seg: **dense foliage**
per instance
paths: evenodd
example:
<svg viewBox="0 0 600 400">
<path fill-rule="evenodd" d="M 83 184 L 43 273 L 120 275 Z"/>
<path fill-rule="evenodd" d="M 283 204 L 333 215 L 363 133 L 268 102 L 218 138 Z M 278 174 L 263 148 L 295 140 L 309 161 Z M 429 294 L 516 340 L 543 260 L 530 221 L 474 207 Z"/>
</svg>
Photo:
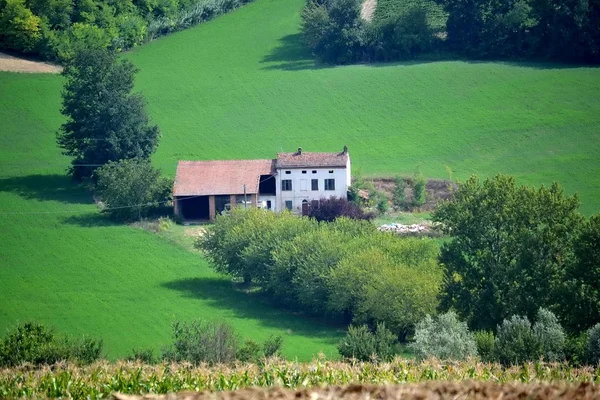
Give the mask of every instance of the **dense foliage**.
<svg viewBox="0 0 600 400">
<path fill-rule="evenodd" d="M 434 361 L 418 362 L 414 360 L 396 359 L 390 363 L 344 363 L 317 359 L 310 363 L 304 363 L 276 360 L 269 361 L 263 365 L 252 364 L 224 365 L 209 367 L 183 363 L 148 365 L 137 363 L 97 363 L 83 368 L 68 364 L 42 370 L 34 370 L 27 366 L 0 370 L 0 396 L 4 398 L 34 397 L 39 398 L 106 398 L 113 392 L 118 392 L 138 395 L 147 393 L 160 394 L 184 391 L 203 391 L 212 392 L 261 387 L 308 388 L 332 385 L 367 384 L 402 384 L 414 382 L 428 382 L 434 380 L 465 383 L 465 379 L 478 382 L 515 383 L 547 382 L 559 385 L 577 382 L 587 382 L 586 388 L 592 388 L 598 381 L 598 372 L 592 368 L 574 368 L 565 364 L 530 363 L 520 366 L 505 368 L 498 364 L 484 364 L 473 361 L 450 363 Z M 448 398 L 455 398 L 457 392 L 448 393 Z M 523 394 L 523 398 L 536 397 Z"/>
<path fill-rule="evenodd" d="M 382 323 L 403 340 L 426 314 L 435 313 L 441 278 L 441 272 L 436 262 L 437 250 L 433 241 L 397 237 L 391 234 L 378 232 L 373 224 L 365 221 L 339 218 L 332 222 L 318 222 L 313 219 L 296 217 L 288 213 L 277 214 L 266 210 L 248 209 L 235 209 L 230 216 L 218 216 L 214 224 L 208 227 L 205 234 L 198 239 L 197 247 L 202 249 L 217 270 L 256 284 L 277 303 L 315 314 L 343 317 L 360 324 L 376 325 Z"/>
<path fill-rule="evenodd" d="M 340 217 L 344 217 L 353 219 L 370 220 L 375 216 L 370 213 L 366 213 L 360 206 L 353 202 L 351 202 L 344 198 L 331 197 L 326 199 L 320 199 L 317 205 L 309 207 L 308 216 L 314 218 L 318 221 L 324 221 L 331 222 Z"/>
<path fill-rule="evenodd" d="M 0 367 L 7 367 L 16 366 L 26 363 L 37 365 L 52 364 L 62 361 L 69 361 L 81 364 L 88 364 L 98 360 L 102 355 L 103 342 L 86 337 L 75 339 L 67 337 L 58 337 L 54 332 L 39 324 L 31 322 L 27 322 L 18 326 L 9 332 L 5 338 L 0 340 Z"/>
<path fill-rule="evenodd" d="M 64 154 L 73 158 L 70 172 L 75 179 L 89 178 L 97 167 L 112 161 L 134 158 L 148 158 L 156 149 L 160 134 L 159 128 L 155 125 L 151 125 L 145 109 L 145 102 L 141 94 L 132 94 L 136 69 L 131 62 L 125 60 L 117 61 L 116 56 L 112 51 L 85 49 L 78 53 L 63 71 L 66 81 L 63 93 L 63 103 L 62 114 L 68 118 L 57 134 L 57 141 Z"/>
<path fill-rule="evenodd" d="M 547 59 L 576 62 L 600 62 L 600 3 L 596 0 L 567 0 L 553 1 L 519 0 L 504 1 L 490 0 L 436 0 L 437 5 L 429 1 L 386 0 L 382 3 L 383 10 L 377 13 L 373 21 L 362 21 L 360 14 L 360 0 L 308 0 L 303 13 L 303 32 L 308 46 L 319 59 L 325 62 L 340 64 L 365 61 L 384 61 L 409 59 L 437 51 L 450 51 L 474 58 L 505 57 Z"/>
<path fill-rule="evenodd" d="M 146 216 L 152 209 L 165 204 L 171 196 L 172 186 L 172 180 L 160 176 L 160 171 L 154 169 L 148 160 L 138 159 L 131 159 L 117 162 L 111 162 L 96 170 L 95 175 L 97 180 L 96 187 L 96 194 L 101 199 L 104 207 L 102 211 L 110 215 L 112 219 L 123 221 L 139 219 Z"/>
<path fill-rule="evenodd" d="M 338 350 L 341 356 L 350 360 L 390 362 L 399 351 L 398 340 L 396 335 L 386 328 L 384 323 L 378 323 L 374 332 L 371 331 L 367 325 L 355 326 L 349 326 L 346 335 L 338 344 Z"/>
<path fill-rule="evenodd" d="M 563 190 L 556 184 L 538 189 L 517 186 L 511 177 L 500 175 L 482 182 L 473 177 L 460 185 L 452 200 L 442 203 L 433 214 L 434 221 L 441 223 L 443 231 L 452 237 L 451 241 L 443 245 L 440 258 L 445 268 L 445 277 L 441 308 L 448 309 L 452 308 L 475 329 L 492 329 L 507 317 L 517 314 L 533 318 L 540 307 L 554 309 L 565 301 L 563 294 L 566 271 L 575 260 L 573 245 L 577 239 L 584 220 L 577 210 L 579 202 L 576 196 L 565 196 Z"/>
<path fill-rule="evenodd" d="M 410 346 L 414 350 L 417 357 L 421 359 L 432 357 L 442 360 L 464 360 L 468 358 L 477 356 L 477 345 L 473 334 L 469 331 L 466 323 L 459 321 L 456 314 L 451 311 L 433 318 L 429 315 L 416 325 L 414 341 Z"/>
<path fill-rule="evenodd" d="M 163 35 L 195 25 L 232 10 L 253 0 L 118 0 L 86 0 L 82 1 L 58 0 L 0 0 L 0 49 L 36 54 L 47 59 L 64 61 L 68 61 L 81 49 L 109 49 L 117 51 L 128 49 Z"/>
</svg>

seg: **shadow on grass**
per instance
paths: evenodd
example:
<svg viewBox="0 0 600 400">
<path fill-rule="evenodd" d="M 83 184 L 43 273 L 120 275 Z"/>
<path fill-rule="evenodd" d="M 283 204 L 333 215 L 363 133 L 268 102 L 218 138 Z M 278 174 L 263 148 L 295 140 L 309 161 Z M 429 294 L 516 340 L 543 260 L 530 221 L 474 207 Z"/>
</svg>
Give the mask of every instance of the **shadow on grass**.
<svg viewBox="0 0 600 400">
<path fill-rule="evenodd" d="M 85 188 L 72 181 L 68 176 L 64 175 L 53 174 L 51 175 L 31 175 L 19 177 L 0 178 L 0 192 L 14 193 L 27 200 L 52 201 L 56 201 L 68 204 L 88 204 L 92 203 L 92 196 Z"/>
<path fill-rule="evenodd" d="M 331 65 L 317 64 L 314 58 L 309 50 L 302 41 L 302 35 L 300 33 L 285 36 L 279 39 L 279 44 L 272 52 L 264 57 L 261 63 L 270 64 L 263 68 L 269 70 L 282 70 L 291 71 L 330 68 Z"/>
<path fill-rule="evenodd" d="M 118 223 L 111 220 L 105 215 L 98 212 L 92 212 L 83 214 L 74 215 L 67 217 L 62 220 L 63 223 L 87 228 L 92 227 L 107 227 L 111 226 L 124 225 Z"/>
<path fill-rule="evenodd" d="M 544 70 L 594 68 L 599 66 L 584 64 L 573 64 L 539 60 L 493 59 L 470 59 L 448 52 L 437 52 L 423 55 L 418 59 L 383 62 L 357 63 L 352 65 L 362 65 L 370 67 L 414 66 L 419 65 L 453 61 L 471 64 L 497 64 L 523 68 Z M 264 57 L 261 63 L 271 64 L 263 68 L 269 70 L 285 70 L 290 71 L 323 69 L 335 67 L 337 65 L 321 64 L 316 62 L 314 57 L 303 42 L 301 33 L 284 36 L 279 39 L 279 44 L 271 53 Z"/>
<path fill-rule="evenodd" d="M 282 310 L 273 305 L 267 303 L 263 297 L 256 293 L 246 293 L 236 289 L 228 279 L 220 278 L 190 278 L 164 283 L 162 286 L 172 290 L 176 290 L 191 298 L 208 300 L 214 307 L 233 311 L 237 317 L 259 320 L 264 325 L 304 336 L 321 338 L 325 343 L 335 344 L 343 334 L 343 325 Z"/>
</svg>

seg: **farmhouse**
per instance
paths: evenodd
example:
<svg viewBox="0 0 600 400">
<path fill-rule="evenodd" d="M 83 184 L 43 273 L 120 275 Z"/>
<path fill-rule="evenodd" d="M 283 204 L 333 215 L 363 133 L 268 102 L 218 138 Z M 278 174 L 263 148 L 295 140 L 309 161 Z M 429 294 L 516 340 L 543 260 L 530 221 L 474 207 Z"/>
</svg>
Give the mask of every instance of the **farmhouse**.
<svg viewBox="0 0 600 400">
<path fill-rule="evenodd" d="M 303 215 L 322 198 L 339 197 L 346 197 L 351 177 L 351 165 L 348 150 L 345 145 L 343 151 L 331 153 L 319 152 L 305 152 L 300 148 L 294 153 L 279 153 L 276 159 L 242 160 L 179 161 L 173 191 L 175 214 L 185 219 L 214 219 L 217 214 L 228 212 L 234 206 L 258 207 L 276 211 L 287 209 Z"/>
</svg>

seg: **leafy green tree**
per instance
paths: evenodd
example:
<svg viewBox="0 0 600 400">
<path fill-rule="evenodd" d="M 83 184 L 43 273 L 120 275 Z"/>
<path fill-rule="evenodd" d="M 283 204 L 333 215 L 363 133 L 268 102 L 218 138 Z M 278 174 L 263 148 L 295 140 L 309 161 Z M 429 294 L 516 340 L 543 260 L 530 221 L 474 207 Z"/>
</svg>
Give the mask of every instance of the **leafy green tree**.
<svg viewBox="0 0 600 400">
<path fill-rule="evenodd" d="M 540 345 L 538 339 L 532 330 L 529 320 L 525 317 L 514 315 L 509 319 L 505 319 L 498 327 L 495 343 L 495 351 L 498 361 L 505 365 L 517 365 L 529 361 L 538 360 L 541 354 Z"/>
<path fill-rule="evenodd" d="M 562 361 L 565 357 L 565 348 L 566 336 L 563 329 L 554 313 L 544 308 L 540 308 L 537 315 L 536 321 L 533 327 L 533 332 L 539 342 L 541 355 L 546 362 L 553 362 Z"/>
<path fill-rule="evenodd" d="M 600 215 L 594 215 L 585 224 L 580 235 L 574 245 L 577 262 L 573 263 L 568 272 L 568 282 L 565 293 L 562 313 L 567 316 L 568 326 L 572 331 L 580 331 L 590 327 L 600 322 Z"/>
<path fill-rule="evenodd" d="M 148 160 L 138 159 L 130 159 L 117 162 L 111 162 L 96 170 L 97 183 L 95 188 L 105 207 L 103 211 L 107 213 L 115 220 L 135 220 L 146 216 L 151 209 L 165 203 L 170 197 L 172 184 L 170 180 L 160 177 L 160 172 L 152 167 Z"/>
<path fill-rule="evenodd" d="M 38 45 L 42 37 L 41 32 L 41 19 L 33 13 L 25 4 L 25 0 L 4 0 L 0 2 L 0 47 L 12 50 L 27 52 L 32 52 Z"/>
<path fill-rule="evenodd" d="M 391 331 L 387 329 L 384 323 L 377 324 L 375 332 L 371 332 L 367 325 L 356 326 L 350 325 L 346 335 L 338 344 L 338 350 L 341 356 L 347 359 L 356 359 L 362 361 L 372 361 L 374 358 L 381 361 L 391 361 L 398 352 L 398 342 L 397 338 Z"/>
<path fill-rule="evenodd" d="M 57 134 L 57 141 L 64 154 L 72 157 L 72 165 L 69 172 L 76 180 L 90 177 L 97 166 L 101 166 L 109 162 L 133 158 L 148 158 L 156 149 L 160 134 L 159 128 L 155 125 L 151 125 L 145 110 L 145 103 L 141 94 L 132 94 L 136 69 L 130 61 L 117 61 L 115 53 L 94 49 L 79 51 L 63 71 L 66 81 L 63 93 L 63 102 L 62 113 L 68 118 Z"/>
<path fill-rule="evenodd" d="M 577 196 L 567 197 L 558 184 L 537 189 L 516 185 L 513 178 L 502 174 L 482 182 L 474 176 L 460 185 L 452 200 L 442 203 L 433 214 L 433 221 L 441 223 L 444 232 L 453 239 L 442 246 L 440 260 L 445 268 L 445 275 L 441 306 L 445 310 L 452 308 L 475 329 L 492 329 L 509 315 L 519 314 L 533 317 L 540 307 L 552 308 L 559 303 L 567 269 L 575 259 L 573 245 L 584 220 L 577 210 L 579 203 Z"/>
<path fill-rule="evenodd" d="M 477 355 L 477 346 L 474 335 L 468 329 L 467 324 L 458 320 L 457 315 L 453 312 L 449 312 L 433 318 L 428 315 L 416 325 L 414 340 L 410 345 L 415 352 L 418 358 L 423 359 L 434 357 L 440 360 L 463 360 Z"/>
</svg>

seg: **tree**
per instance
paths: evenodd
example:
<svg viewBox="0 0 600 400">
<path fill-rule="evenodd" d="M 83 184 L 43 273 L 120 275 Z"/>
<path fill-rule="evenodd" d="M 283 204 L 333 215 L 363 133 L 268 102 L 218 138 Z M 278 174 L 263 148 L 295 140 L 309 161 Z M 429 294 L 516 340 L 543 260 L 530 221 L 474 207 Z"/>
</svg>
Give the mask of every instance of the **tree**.
<svg viewBox="0 0 600 400">
<path fill-rule="evenodd" d="M 131 62 L 125 60 L 117 61 L 114 52 L 97 49 L 86 49 L 77 53 L 63 71 L 66 81 L 63 93 L 63 101 L 62 114 L 68 118 L 57 134 L 57 141 L 64 154 L 73 158 L 69 173 L 76 179 L 90 178 L 97 167 L 112 161 L 135 158 L 147 159 L 156 149 L 160 134 L 159 127 L 150 124 L 146 113 L 144 100 L 141 94 L 132 94 L 136 69 Z"/>
<path fill-rule="evenodd" d="M 453 239 L 442 246 L 440 260 L 445 267 L 445 279 L 441 305 L 444 310 L 452 308 L 475 329 L 492 329 L 509 315 L 519 314 L 533 318 L 539 307 L 554 308 L 561 300 L 561 295 L 567 268 L 575 259 L 573 245 L 584 220 L 577 210 L 579 203 L 577 196 L 566 197 L 558 184 L 537 189 L 522 186 L 517 187 L 513 178 L 501 174 L 482 183 L 474 176 L 460 185 L 452 200 L 442 203 L 433 214 L 433 220 L 442 224 L 443 231 Z"/>
<path fill-rule="evenodd" d="M 4 4 L 0 0 L 0 47 L 18 51 L 29 52 L 33 51 L 39 43 L 41 39 L 41 20 L 38 16 L 34 15 L 30 9 L 26 7 L 24 0 L 4 0 Z"/>
<path fill-rule="evenodd" d="M 359 220 L 371 220 L 374 216 L 369 213 L 365 213 L 358 205 L 343 198 L 331 197 L 333 198 L 323 199 L 319 200 L 318 205 L 309 207 L 308 216 L 317 220 L 318 221 L 325 221 L 330 222 L 342 217 Z"/>
<path fill-rule="evenodd" d="M 590 327 L 600 322 L 600 214 L 591 217 L 585 224 L 580 235 L 575 243 L 575 253 L 578 261 L 572 265 L 568 272 L 568 283 L 566 288 L 563 314 L 567 315 L 568 327 L 574 331 L 580 331 Z"/>
<path fill-rule="evenodd" d="M 160 172 L 152 167 L 148 160 L 141 159 L 132 159 L 116 162 L 111 162 L 96 170 L 97 181 L 96 189 L 106 208 L 104 210 L 115 220 L 135 220 L 147 215 L 150 210 L 169 199 L 171 191 L 171 181 L 160 177 Z"/>
</svg>

